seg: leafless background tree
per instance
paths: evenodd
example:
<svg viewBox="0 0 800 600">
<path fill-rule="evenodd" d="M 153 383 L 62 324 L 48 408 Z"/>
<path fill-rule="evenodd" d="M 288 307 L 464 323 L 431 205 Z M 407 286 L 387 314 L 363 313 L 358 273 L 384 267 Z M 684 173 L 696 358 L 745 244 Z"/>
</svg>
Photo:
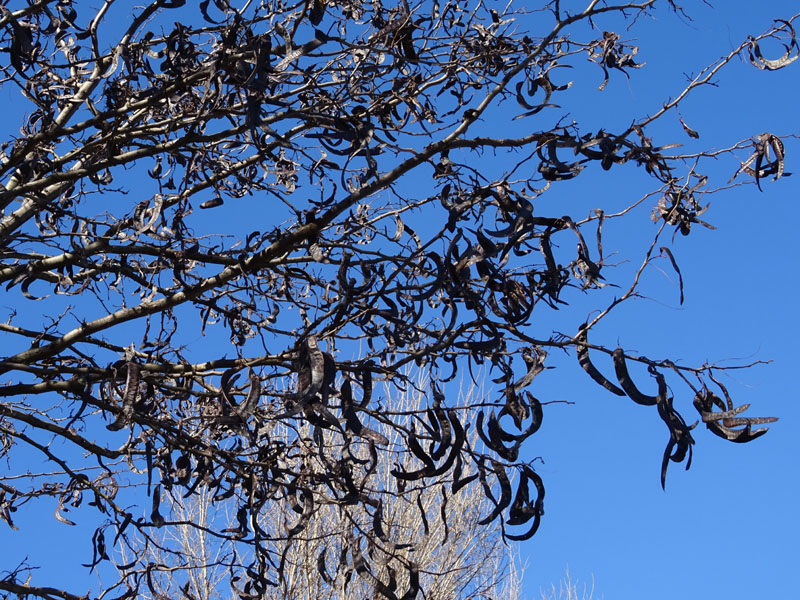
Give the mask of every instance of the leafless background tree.
<svg viewBox="0 0 800 600">
<path fill-rule="evenodd" d="M 710 153 L 679 154 L 675 144 L 655 145 L 646 131 L 741 55 L 763 70 L 783 69 L 799 54 L 792 19 L 746 41 L 693 78 L 679 95 L 623 130 L 588 132 L 559 118 L 555 104 L 569 89 L 567 65 L 595 62 L 600 88 L 640 67 L 636 47 L 601 26 L 611 18 L 623 26 L 654 10 L 683 11 L 674 1 L 549 3 L 539 9 L 493 8 L 486 3 L 283 0 L 158 0 L 132 10 L 130 3 L 41 0 L 16 8 L 0 5 L 3 87 L 20 91 L 20 105 L 7 108 L 1 170 L 0 280 L 14 309 L 2 325 L 0 437 L 8 470 L 0 476 L 0 518 L 12 529 L 17 508 L 38 504 L 62 523 L 90 533 L 93 555 L 86 565 L 103 576 L 98 597 L 120 599 L 157 591 L 156 579 L 176 565 L 151 561 L 150 547 L 187 524 L 166 509 L 165 497 L 209 496 L 216 514 L 232 514 L 234 525 L 213 518 L 202 532 L 234 549 L 211 560 L 227 569 L 226 584 L 243 599 L 283 593 L 293 582 L 292 549 L 313 535 L 316 514 L 359 515 L 336 522 L 322 566 L 325 586 L 368 586 L 377 597 L 414 599 L 425 581 L 417 554 L 392 537 L 392 517 L 433 481 L 440 481 L 441 510 L 429 510 L 429 527 L 449 527 L 455 498 L 475 480 L 491 504 L 478 523 L 498 525 L 507 541 L 534 536 L 543 513 L 544 483 L 519 448 L 541 426 L 543 403 L 528 388 L 548 363 L 547 351 L 572 350 L 588 375 L 612 393 L 650 407 L 669 429 L 661 470 L 662 485 L 670 462 L 690 462 L 695 430 L 673 404 L 694 404 L 699 420 L 718 436 L 741 443 L 762 435 L 771 419 L 743 417 L 710 365 L 691 366 L 631 354 L 589 336 L 613 309 L 640 294 L 641 275 L 656 262 L 680 269 L 669 248 L 670 237 L 704 225 L 701 198 L 719 189 L 701 171 Z M 591 169 L 619 173 L 634 165 L 653 178 L 653 207 L 654 234 L 633 281 L 616 281 L 603 253 L 603 226 L 611 220 L 638 218 L 629 210 L 608 213 L 601 204 L 587 216 L 546 215 L 533 210 L 540 196 Z M 731 172 L 760 186 L 784 174 L 784 147 L 777 135 L 742 131 L 743 143 L 713 155 L 731 160 Z M 38 581 L 26 563 L 3 572 L 0 591 L 45 598 L 80 598 L 54 581 Z M 372 391 L 378 380 L 401 392 L 416 385 L 405 369 L 412 365 L 430 375 L 425 406 L 405 412 Z M 461 404 L 448 393 L 447 382 L 478 367 L 486 367 L 501 393 Z M 543 317 L 579 297 L 594 303 L 589 321 L 581 310 L 569 332 L 554 333 Z M 276 508 L 294 516 L 279 533 L 263 528 L 261 517 Z M 766 38 L 783 42 L 784 56 L 766 56 L 760 46 Z M 46 473 L 27 470 L 31 452 L 49 461 Z M 729 153 L 751 147 L 751 159 L 742 165 Z"/>
<path fill-rule="evenodd" d="M 451 479 L 444 474 L 427 479 L 425 484 L 387 501 L 381 513 L 382 526 L 392 547 L 402 548 L 402 552 L 388 551 L 384 543 L 369 549 L 377 567 L 375 577 L 388 581 L 402 573 L 403 560 L 414 560 L 419 571 L 420 585 L 430 600 L 497 598 L 512 600 L 522 597 L 520 565 L 513 554 L 514 546 L 504 545 L 499 520 L 484 526 L 477 524 L 493 507 L 478 481 L 469 482 L 457 495 L 449 495 Z M 287 506 L 279 504 L 257 516 L 259 525 L 277 545 L 273 552 L 285 554 L 284 566 L 285 582 L 281 590 L 268 591 L 267 597 L 296 598 L 318 598 L 322 600 L 359 600 L 373 596 L 373 584 L 367 579 L 357 577 L 352 568 L 339 568 L 338 561 L 345 549 L 340 533 L 354 526 L 359 530 L 372 530 L 374 517 L 363 504 L 322 506 L 311 514 L 302 532 L 286 542 L 281 537 L 297 520 L 297 515 Z M 209 529 L 222 523 L 236 528 L 236 515 L 215 513 L 217 508 L 225 510 L 226 504 L 212 502 L 212 494 L 205 487 L 185 500 L 181 494 L 169 494 L 162 501 L 175 521 L 175 526 L 163 529 L 155 544 L 149 546 L 149 561 L 171 568 L 154 574 L 152 581 L 157 594 L 142 589 L 141 596 L 175 598 L 187 595 L 203 600 L 229 596 L 227 564 L 232 550 L 228 541 L 210 534 Z M 397 461 L 405 470 L 412 470 L 417 459 L 402 451 L 405 441 L 400 431 L 411 426 L 415 415 L 427 408 L 424 395 L 410 389 L 398 395 L 388 388 L 398 429 L 391 431 L 388 447 L 398 450 Z M 376 471 L 372 484 L 381 488 L 391 488 L 393 481 L 390 465 L 384 464 Z M 473 388 L 460 402 L 465 405 L 473 403 L 478 389 Z M 335 444 L 331 430 L 323 433 L 325 443 Z M 471 444 L 480 443 L 474 429 L 467 438 Z M 421 380 L 417 387 L 424 389 L 429 383 Z M 290 431 L 272 432 L 289 437 Z"/>
</svg>

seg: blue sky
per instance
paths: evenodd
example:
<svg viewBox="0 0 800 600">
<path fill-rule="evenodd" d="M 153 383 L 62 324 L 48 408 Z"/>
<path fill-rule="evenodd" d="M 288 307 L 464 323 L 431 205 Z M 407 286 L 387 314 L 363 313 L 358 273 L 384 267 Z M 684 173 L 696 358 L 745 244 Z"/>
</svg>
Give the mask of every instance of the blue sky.
<svg viewBox="0 0 800 600">
<path fill-rule="evenodd" d="M 673 355 L 688 363 L 773 361 L 767 365 L 727 374 L 722 378 L 737 404 L 751 403 L 750 415 L 781 417 L 767 435 L 749 444 L 732 445 L 697 426 L 693 467 L 686 473 L 679 464 L 670 466 L 665 493 L 659 485 L 659 465 L 667 434 L 665 426 L 646 409 L 599 389 L 575 364 L 572 376 L 565 374 L 570 365 L 542 375 L 535 383 L 537 396 L 567 398 L 576 404 L 549 406 L 542 429 L 530 442 L 528 452 L 545 460 L 538 468 L 547 485 L 546 515 L 539 533 L 520 549 L 527 566 L 525 588 L 531 598 L 569 569 L 573 579 L 595 584 L 595 598 L 789 598 L 797 588 L 789 579 L 799 560 L 800 519 L 797 515 L 800 407 L 795 385 L 798 325 L 793 313 L 798 290 L 793 244 L 800 177 L 795 176 L 766 184 L 762 194 L 752 184 L 714 194 L 705 217 L 717 230 L 699 229 L 687 238 L 677 237 L 672 247 L 683 274 L 687 301 L 679 307 L 677 286 L 668 265 L 650 275 L 651 299 L 628 304 L 596 333 L 596 338 L 651 357 Z M 645 67 L 608 83 L 606 108 L 590 107 L 586 116 L 598 122 L 622 118 L 613 108 L 628 103 L 638 116 L 651 114 L 683 88 L 685 73 L 694 73 L 768 27 L 774 18 L 788 18 L 798 10 L 795 2 L 736 2 L 715 2 L 715 9 L 695 2 L 685 4 L 695 22 L 688 23 L 666 13 L 639 23 L 627 36 L 636 38 Z M 684 141 L 688 147 L 723 148 L 767 130 L 781 136 L 796 134 L 800 125 L 795 108 L 800 78 L 796 65 L 770 74 L 738 61 L 721 72 L 717 85 L 689 98 L 680 110 L 685 121 L 702 134 L 698 142 L 673 134 L 660 142 Z M 621 177 L 597 190 L 576 181 L 575 194 L 605 195 L 609 202 L 624 205 L 639 197 L 637 184 Z M 701 170 L 723 185 L 739 166 L 728 158 Z M 688 390 L 676 391 L 676 404 L 689 419 L 695 418 Z M 622 248 L 638 233 L 621 227 L 606 235 Z M 784 138 L 790 164 L 800 149 L 795 138 Z M 645 229 L 651 203 L 638 209 Z"/>
<path fill-rule="evenodd" d="M 528 564 L 523 587 L 529 599 L 564 576 L 567 566 L 573 578 L 595 583 L 595 596 L 617 599 L 788 597 L 796 587 L 788 581 L 799 560 L 800 521 L 796 513 L 800 451 L 798 393 L 793 383 L 798 327 L 789 307 L 796 292 L 793 217 L 798 197 L 800 144 L 790 136 L 800 130 L 796 108 L 800 63 L 770 74 L 737 60 L 721 72 L 716 86 L 697 91 L 681 107 L 682 116 L 702 137 L 695 143 L 682 132 L 676 114 L 668 115 L 653 130 L 656 144 L 682 141 L 688 150 L 723 148 L 767 130 L 785 139 L 788 171 L 797 175 L 763 183 L 764 192 L 749 184 L 714 194 L 706 218 L 717 230 L 699 228 L 686 238 L 678 236 L 671 247 L 683 273 L 686 301 L 680 306 L 674 274 L 664 260 L 663 271 L 649 270 L 643 286 L 649 297 L 624 304 L 592 333 L 597 341 L 656 358 L 669 357 L 691 363 L 737 364 L 771 360 L 770 364 L 720 375 L 737 404 L 752 403 L 748 415 L 781 417 L 767 435 L 749 444 L 735 446 L 698 427 L 692 470 L 671 464 L 665 492 L 659 482 L 661 456 L 668 434 L 655 412 L 605 392 L 585 376 L 573 355 L 553 359 L 559 368 L 539 375 L 532 390 L 542 401 L 567 400 L 573 404 L 551 404 L 546 408 L 543 427 L 527 444 L 528 459 L 543 458 L 536 466 L 546 485 L 545 517 L 535 538 L 520 545 L 521 560 Z M 547 116 L 554 123 L 565 114 L 581 122 L 583 131 L 626 128 L 632 118 L 651 114 L 684 88 L 686 74 L 696 72 L 771 25 L 773 18 L 788 18 L 798 10 L 795 2 L 783 0 L 766 3 L 721 0 L 713 8 L 702 2 L 685 2 L 693 22 L 662 11 L 625 32 L 616 22 L 597 21 L 598 30 L 613 29 L 641 47 L 637 59 L 648 64 L 628 78 L 615 72 L 603 94 L 595 92 L 603 73 L 592 65 L 557 74 L 576 83 Z M 628 165 L 607 172 L 589 169 L 573 182 L 555 186 L 536 203 L 543 213 L 567 213 L 578 219 L 600 204 L 607 212 L 627 206 L 653 188 L 653 183 Z M 615 273 L 621 283 L 641 259 L 641 247 L 653 234 L 648 200 L 627 219 L 608 223 L 603 246 L 634 262 L 620 264 Z M 579 293 L 560 315 L 554 315 L 552 328 L 573 327 L 584 315 Z M 722 186 L 739 165 L 729 154 L 702 170 Z M 676 389 L 676 406 L 691 420 L 694 415 L 688 388 Z M 50 542 L 54 556 L 76 550 L 54 538 Z M 12 539 L 7 529 L 0 529 L 2 546 Z M 87 561 L 88 543 L 80 547 L 80 562 Z M 739 159 L 748 158 L 748 149 L 738 152 Z"/>
</svg>

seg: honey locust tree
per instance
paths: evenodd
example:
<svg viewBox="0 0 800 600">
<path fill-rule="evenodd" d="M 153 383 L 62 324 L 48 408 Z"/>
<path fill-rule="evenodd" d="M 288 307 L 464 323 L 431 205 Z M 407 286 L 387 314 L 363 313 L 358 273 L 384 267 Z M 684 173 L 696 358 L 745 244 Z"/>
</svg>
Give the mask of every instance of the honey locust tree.
<svg viewBox="0 0 800 600">
<path fill-rule="evenodd" d="M 159 576 L 188 569 L 185 555 L 154 562 L 152 549 L 164 550 L 164 533 L 188 525 L 166 508 L 177 500 L 205 494 L 222 517 L 200 526 L 226 548 L 216 559 L 227 571 L 226 592 L 243 598 L 284 597 L 297 541 L 310 539 L 314 513 L 333 510 L 341 517 L 314 561 L 327 586 L 367 585 L 377 597 L 410 599 L 425 593 L 420 561 L 386 515 L 434 481 L 445 481 L 438 510 L 420 511 L 447 528 L 454 497 L 476 481 L 490 503 L 479 524 L 496 524 L 507 541 L 534 536 L 543 514 L 545 484 L 520 446 L 541 427 L 544 403 L 530 392 L 536 374 L 555 364 L 553 350 L 568 352 L 603 389 L 647 407 L 668 429 L 661 468 L 662 485 L 670 462 L 690 462 L 696 431 L 686 409 L 718 436 L 741 443 L 762 435 L 769 418 L 743 417 L 710 365 L 691 365 L 633 354 L 589 334 L 620 305 L 644 293 L 641 275 L 658 264 L 680 270 L 669 248 L 704 225 L 702 199 L 721 187 L 702 173 L 708 160 L 729 161 L 734 177 L 760 187 L 784 174 L 784 146 L 777 134 L 742 131 L 743 142 L 724 151 L 683 153 L 676 143 L 655 142 L 648 133 L 740 57 L 766 72 L 790 66 L 799 53 L 791 18 L 742 43 L 692 78 L 676 96 L 617 130 L 587 131 L 557 106 L 570 101 L 569 74 L 595 78 L 601 89 L 635 77 L 643 62 L 623 35 L 651 12 L 691 10 L 670 0 L 559 2 L 492 8 L 488 2 L 409 2 L 297 0 L 157 0 L 131 9 L 130 3 L 43 0 L 0 4 L 3 91 L 15 100 L 4 107 L 0 203 L 0 280 L 5 288 L 0 367 L 0 448 L 7 467 L 0 476 L 0 519 L 13 530 L 20 509 L 53 515 L 53 526 L 85 536 L 86 568 L 97 572 L 97 598 L 157 595 Z M 587 174 L 607 172 L 608 181 L 641 173 L 652 181 L 651 192 L 614 211 L 600 201 L 588 213 L 563 201 L 554 215 L 544 199 Z M 603 225 L 617 221 L 653 230 L 633 278 L 624 278 L 603 253 Z M 0 591 L 31 597 L 76 599 L 86 593 L 34 571 L 36 555 L 3 569 Z M 406 410 L 372 390 L 380 380 L 399 393 L 414 385 L 409 366 L 428 374 L 424 406 Z M 447 382 L 484 369 L 498 390 L 479 400 L 461 403 Z M 282 531 L 264 530 L 259 518 L 272 510 L 287 516 Z M 554 332 L 547 317 L 557 310 L 574 318 L 570 331 Z M 652 204 L 652 222 L 631 208 Z"/>
</svg>

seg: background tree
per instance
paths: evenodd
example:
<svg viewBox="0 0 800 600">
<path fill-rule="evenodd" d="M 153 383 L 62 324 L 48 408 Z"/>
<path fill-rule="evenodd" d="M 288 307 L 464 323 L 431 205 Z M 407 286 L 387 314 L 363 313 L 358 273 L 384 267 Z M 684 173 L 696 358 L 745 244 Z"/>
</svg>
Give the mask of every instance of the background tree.
<svg viewBox="0 0 800 600">
<path fill-rule="evenodd" d="M 330 541 L 341 552 L 328 577 L 358 579 L 386 598 L 414 598 L 423 580 L 416 556 L 388 538 L 388 513 L 435 478 L 448 480 L 450 500 L 476 480 L 491 504 L 480 524 L 498 523 L 509 541 L 533 536 L 543 515 L 544 483 L 519 448 L 542 424 L 542 404 L 527 388 L 550 362 L 547 350 L 573 350 L 588 375 L 609 392 L 649 407 L 669 428 L 660 474 L 664 483 L 669 462 L 690 462 L 695 430 L 674 406 L 691 400 L 700 420 L 722 438 L 744 443 L 764 433 L 770 419 L 743 417 L 710 365 L 689 366 L 641 356 L 588 339 L 592 329 L 621 304 L 642 294 L 641 275 L 656 263 L 680 270 L 669 249 L 670 239 L 705 225 L 703 198 L 718 188 L 702 173 L 705 162 L 750 146 L 751 158 L 742 165 L 731 157 L 731 172 L 760 186 L 785 174 L 782 139 L 766 132 L 725 151 L 679 154 L 675 144 L 656 145 L 648 130 L 740 55 L 765 71 L 784 68 L 799 52 L 791 19 L 745 42 L 692 79 L 682 93 L 621 131 L 585 132 L 553 104 L 569 90 L 566 67 L 595 62 L 600 88 L 640 67 L 636 47 L 600 24 L 615 16 L 631 23 L 657 9 L 683 11 L 675 2 L 551 3 L 533 12 L 461 3 L 301 2 L 157 1 L 135 11 L 109 0 L 96 12 L 78 2 L 40 2 L 0 14 L 6 54 L 3 85 L 20 88 L 19 135 L 7 132 L 2 168 L 0 278 L 17 309 L 4 323 L 0 427 L 9 475 L 0 477 L 0 516 L 12 528 L 18 507 L 55 499 L 58 522 L 92 527 L 93 558 L 86 564 L 102 573 L 102 596 L 133 597 L 172 567 L 148 559 L 164 528 L 182 526 L 162 506 L 162 497 L 203 493 L 236 516 L 235 526 L 208 530 L 237 549 L 227 558 L 228 583 L 241 597 L 259 596 L 288 585 L 287 554 L 321 509 L 366 511 L 369 527 L 353 520 Z M 656 226 L 633 281 L 618 280 L 603 251 L 604 224 L 625 219 L 637 224 L 638 213 L 595 206 L 588 216 L 541 215 L 540 198 L 593 168 L 618 179 L 637 167 L 653 178 L 653 192 L 629 205 L 650 201 Z M 403 369 L 412 364 L 431 374 L 427 406 L 408 415 L 372 393 L 374 380 L 384 380 L 400 391 L 412 385 Z M 486 365 L 500 393 L 469 405 L 446 401 L 447 381 Z M 4 575 L 0 588 L 13 593 L 68 598 L 72 593 L 29 580 L 27 564 Z M 297 515 L 277 537 L 264 530 L 258 518 L 278 503 Z M 577 304 L 569 331 L 554 331 L 545 315 Z M 53 464 L 48 472 L 25 472 L 32 452 Z M 771 37 L 784 43 L 782 56 L 766 57 L 760 45 Z M 376 484 L 380 472 L 390 473 L 390 483 Z"/>
<path fill-rule="evenodd" d="M 397 556 L 382 544 L 370 549 L 377 566 L 375 576 L 386 581 L 403 570 L 401 557 L 407 559 L 413 554 L 419 573 L 421 587 L 430 599 L 473 598 L 520 599 L 520 572 L 511 547 L 503 543 L 499 521 L 482 526 L 477 523 L 493 508 L 479 481 L 470 482 L 456 495 L 450 496 L 450 477 L 440 476 L 427 479 L 425 485 L 398 496 L 387 502 L 381 514 L 386 539 L 404 551 Z M 302 532 L 286 542 L 281 538 L 296 520 L 296 514 L 286 506 L 279 504 L 258 515 L 258 524 L 275 546 L 275 553 L 285 553 L 284 570 L 285 580 L 281 590 L 267 591 L 267 597 L 336 599 L 340 600 L 369 598 L 373 593 L 371 581 L 356 577 L 352 569 L 334 569 L 342 552 L 342 533 L 355 525 L 360 530 L 371 530 L 374 517 L 362 504 L 321 506 L 311 514 Z M 203 488 L 185 500 L 180 494 L 168 494 L 162 500 L 176 524 L 172 527 L 163 529 L 155 544 L 149 545 L 149 560 L 156 564 L 169 565 L 170 569 L 153 575 L 154 594 L 142 589 L 142 597 L 178 598 L 185 594 L 203 600 L 229 596 L 227 563 L 233 551 L 233 544 L 210 533 L 212 526 L 236 527 L 236 515 L 216 514 L 225 510 L 225 504 L 212 502 L 212 494 Z M 396 391 L 387 389 L 398 426 L 407 428 L 411 426 L 415 414 L 425 410 L 425 396 L 410 389 L 396 396 Z M 375 474 L 373 484 L 381 488 L 391 488 L 393 481 L 390 465 L 383 465 Z M 414 469 L 416 458 L 404 452 L 398 456 L 399 464 L 408 471 Z M 390 447 L 402 448 L 405 443 L 398 430 L 393 430 L 389 442 Z M 325 443 L 336 443 L 329 429 L 323 433 Z M 474 444 L 479 443 L 477 433 L 472 430 L 468 440 Z M 471 404 L 475 398 L 461 398 L 461 404 Z M 449 515 L 446 520 L 438 517 L 443 509 Z M 425 389 L 429 383 L 420 380 L 418 387 Z"/>
</svg>

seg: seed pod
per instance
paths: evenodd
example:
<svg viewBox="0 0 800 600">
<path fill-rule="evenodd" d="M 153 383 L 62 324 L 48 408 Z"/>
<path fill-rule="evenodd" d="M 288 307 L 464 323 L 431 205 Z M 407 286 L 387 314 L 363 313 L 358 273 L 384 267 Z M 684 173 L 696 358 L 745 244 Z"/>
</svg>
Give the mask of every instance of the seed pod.
<svg viewBox="0 0 800 600">
<path fill-rule="evenodd" d="M 598 371 L 589 358 L 587 343 L 587 337 L 586 324 L 584 323 L 579 329 L 579 333 L 576 339 L 576 346 L 578 359 L 580 365 L 593 380 L 611 392 L 619 396 L 626 396 L 625 392 L 617 387 L 607 379 Z"/>
<path fill-rule="evenodd" d="M 658 397 L 646 395 L 638 390 L 629 375 L 626 364 L 626 360 L 622 349 L 617 347 L 612 354 L 616 373 L 619 382 L 626 394 L 635 402 L 642 405 L 649 406 L 655 405 L 658 401 Z"/>
<path fill-rule="evenodd" d="M 128 361 L 126 368 L 127 369 L 126 382 L 122 400 L 122 407 L 115 420 L 112 424 L 107 425 L 107 429 L 111 431 L 117 431 L 130 424 L 134 413 L 134 408 L 139 397 L 140 377 L 140 369 L 138 364 L 132 361 Z"/>
</svg>

